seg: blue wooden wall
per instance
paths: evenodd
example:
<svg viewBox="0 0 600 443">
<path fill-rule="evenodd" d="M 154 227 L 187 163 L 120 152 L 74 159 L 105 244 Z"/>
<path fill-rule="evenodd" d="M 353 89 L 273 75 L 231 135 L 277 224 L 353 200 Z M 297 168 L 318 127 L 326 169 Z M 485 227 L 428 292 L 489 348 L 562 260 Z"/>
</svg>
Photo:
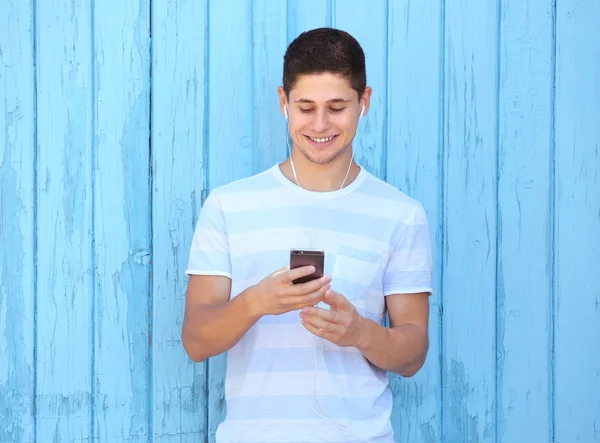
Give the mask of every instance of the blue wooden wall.
<svg viewBox="0 0 600 443">
<path fill-rule="evenodd" d="M 370 171 L 424 202 L 435 238 L 435 294 L 431 300 L 431 349 L 424 369 L 412 380 L 391 376 L 395 396 L 394 425 L 398 442 L 600 442 L 600 286 L 600 2 L 593 0 L 437 0 L 118 0 L 0 0 L 0 442 L 97 441 L 212 442 L 223 413 L 223 357 L 195 365 L 187 359 L 179 339 L 186 284 L 184 270 L 196 216 L 209 189 L 264 169 L 286 157 L 284 118 L 279 114 L 276 87 L 281 83 L 282 57 L 287 44 L 302 30 L 327 25 L 351 31 L 365 47 L 373 102 L 356 141 L 358 160 Z"/>
</svg>

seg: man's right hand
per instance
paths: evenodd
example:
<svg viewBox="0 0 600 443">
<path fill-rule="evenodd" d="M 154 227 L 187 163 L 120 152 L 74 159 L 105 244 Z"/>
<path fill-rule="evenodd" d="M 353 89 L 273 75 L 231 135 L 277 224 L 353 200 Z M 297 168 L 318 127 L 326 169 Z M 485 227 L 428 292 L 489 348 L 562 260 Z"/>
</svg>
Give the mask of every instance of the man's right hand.
<svg viewBox="0 0 600 443">
<path fill-rule="evenodd" d="M 312 265 L 293 269 L 283 268 L 271 274 L 249 289 L 248 301 L 258 316 L 269 315 L 276 315 L 300 309 L 307 306 L 313 306 L 319 303 L 330 288 L 331 277 L 327 276 L 305 283 L 293 284 L 292 282 L 298 278 L 312 274 L 315 270 Z"/>
<path fill-rule="evenodd" d="M 281 314 L 317 304 L 322 300 L 329 288 L 330 278 L 326 277 L 306 283 L 294 285 L 292 281 L 298 278 L 309 275 L 315 271 L 311 266 L 291 270 L 284 268 L 266 277 L 256 285 L 251 286 L 231 300 L 231 279 L 223 276 L 191 275 L 186 296 L 186 306 L 182 332 L 182 340 L 186 351 L 192 360 L 198 362 L 227 351 L 233 347 L 262 316 Z"/>
</svg>

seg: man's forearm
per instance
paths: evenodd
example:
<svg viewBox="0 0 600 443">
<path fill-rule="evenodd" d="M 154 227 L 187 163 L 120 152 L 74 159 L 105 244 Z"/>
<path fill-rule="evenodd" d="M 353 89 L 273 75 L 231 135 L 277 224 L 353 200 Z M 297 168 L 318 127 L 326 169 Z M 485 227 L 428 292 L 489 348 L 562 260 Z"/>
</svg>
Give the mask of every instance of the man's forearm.
<svg viewBox="0 0 600 443">
<path fill-rule="evenodd" d="M 250 298 L 248 292 L 253 289 L 248 289 L 225 304 L 217 305 L 200 305 L 196 307 L 190 308 L 188 316 L 184 323 L 182 335 L 183 344 L 191 359 L 198 362 L 227 351 L 233 347 L 258 320 L 260 316 L 254 313 L 249 303 Z"/>
<path fill-rule="evenodd" d="M 392 328 L 387 328 L 363 317 L 363 323 L 361 329 L 360 342 L 357 347 L 365 357 L 376 366 L 384 370 L 394 372 L 406 377 L 411 377 L 421 368 L 425 360 L 428 348 L 428 334 L 421 327 L 410 324 L 396 326 Z"/>
</svg>

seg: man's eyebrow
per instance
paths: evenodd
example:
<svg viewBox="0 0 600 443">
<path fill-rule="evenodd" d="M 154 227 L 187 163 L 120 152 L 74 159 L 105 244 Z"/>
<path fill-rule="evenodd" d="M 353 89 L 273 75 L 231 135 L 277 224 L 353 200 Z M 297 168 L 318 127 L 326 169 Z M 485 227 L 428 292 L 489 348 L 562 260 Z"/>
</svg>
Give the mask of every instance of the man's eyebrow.
<svg viewBox="0 0 600 443">
<path fill-rule="evenodd" d="M 327 103 L 347 103 L 352 101 L 341 98 L 335 98 L 327 101 Z M 294 102 L 297 103 L 314 104 L 315 102 L 311 100 L 302 98 L 299 99 Z"/>
</svg>

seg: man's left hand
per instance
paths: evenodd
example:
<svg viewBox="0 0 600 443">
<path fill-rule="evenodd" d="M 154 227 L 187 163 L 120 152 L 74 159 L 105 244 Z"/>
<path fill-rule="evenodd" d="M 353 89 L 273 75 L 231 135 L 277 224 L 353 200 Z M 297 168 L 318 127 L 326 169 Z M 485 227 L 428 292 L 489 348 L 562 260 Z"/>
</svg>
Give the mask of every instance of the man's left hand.
<svg viewBox="0 0 600 443">
<path fill-rule="evenodd" d="M 329 341 L 341 347 L 347 347 L 349 346 L 358 347 L 362 339 L 365 318 L 359 314 L 352 303 L 342 295 L 334 291 L 329 290 L 322 301 L 331 307 L 329 310 L 316 307 L 311 307 L 303 308 L 300 314 L 304 327 L 312 333 Z"/>
</svg>

